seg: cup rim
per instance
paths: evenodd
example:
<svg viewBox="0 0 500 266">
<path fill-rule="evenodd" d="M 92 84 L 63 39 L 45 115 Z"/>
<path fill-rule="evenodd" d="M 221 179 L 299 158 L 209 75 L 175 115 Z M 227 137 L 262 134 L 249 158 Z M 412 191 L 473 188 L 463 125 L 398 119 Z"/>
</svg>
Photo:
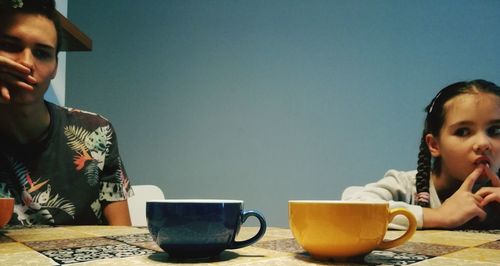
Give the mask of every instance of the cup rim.
<svg viewBox="0 0 500 266">
<path fill-rule="evenodd" d="M 148 200 L 145 202 L 150 203 L 208 203 L 219 204 L 224 203 L 222 204 L 233 203 L 243 203 L 243 200 L 222 199 L 159 199 L 155 200 Z"/>
<path fill-rule="evenodd" d="M 379 205 L 384 205 L 388 204 L 388 202 L 380 201 L 365 201 L 345 200 L 291 200 L 287 201 L 290 203 L 307 204 L 313 203 L 316 204 L 337 204 L 346 205 L 350 204 L 363 205 L 374 205 L 372 204 Z"/>
</svg>

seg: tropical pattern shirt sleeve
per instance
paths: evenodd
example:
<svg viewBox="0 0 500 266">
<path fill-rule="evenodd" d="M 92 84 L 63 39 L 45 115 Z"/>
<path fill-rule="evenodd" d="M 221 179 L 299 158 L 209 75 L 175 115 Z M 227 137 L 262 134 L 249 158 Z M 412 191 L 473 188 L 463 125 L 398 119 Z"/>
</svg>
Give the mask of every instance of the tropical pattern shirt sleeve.
<svg viewBox="0 0 500 266">
<path fill-rule="evenodd" d="M 51 122 L 46 138 L 41 141 L 32 144 L 24 145 L 4 140 L 0 142 L 0 196 L 10 196 L 16 199 L 15 209 L 10 224 L 32 225 L 37 224 L 107 224 L 102 211 L 104 206 L 110 202 L 124 200 L 133 194 L 130 183 L 119 154 L 116 134 L 110 122 L 99 115 L 79 110 L 60 107 L 47 102 L 51 118 Z"/>
</svg>

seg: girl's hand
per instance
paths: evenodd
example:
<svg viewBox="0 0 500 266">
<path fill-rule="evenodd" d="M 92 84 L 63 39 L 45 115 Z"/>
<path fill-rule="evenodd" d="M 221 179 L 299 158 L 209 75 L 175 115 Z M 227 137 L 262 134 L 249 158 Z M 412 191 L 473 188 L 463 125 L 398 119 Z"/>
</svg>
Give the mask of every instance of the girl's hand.
<svg viewBox="0 0 500 266">
<path fill-rule="evenodd" d="M 486 217 L 486 213 L 481 206 L 481 202 L 483 202 L 483 196 L 472 193 L 472 189 L 476 181 L 484 171 L 484 166 L 481 165 L 473 171 L 464 181 L 460 187 L 452 196 L 445 200 L 439 208 L 433 209 L 424 209 L 424 227 L 455 228 L 464 224 L 477 216 L 482 222 Z"/>
<path fill-rule="evenodd" d="M 484 207 L 490 203 L 495 202 L 499 202 L 500 204 L 500 180 L 498 176 L 488 167 L 485 167 L 484 173 L 488 176 L 491 182 L 492 186 L 493 187 L 482 187 L 474 194 L 481 197 L 484 199 L 480 202 L 480 207 Z"/>
<path fill-rule="evenodd" d="M 6 103 L 10 102 L 11 96 L 12 91 L 18 89 L 30 91 L 34 90 L 33 84 L 36 84 L 36 80 L 31 74 L 31 70 L 27 67 L 12 60 L 4 56 L 0 56 L 0 103 Z"/>
</svg>

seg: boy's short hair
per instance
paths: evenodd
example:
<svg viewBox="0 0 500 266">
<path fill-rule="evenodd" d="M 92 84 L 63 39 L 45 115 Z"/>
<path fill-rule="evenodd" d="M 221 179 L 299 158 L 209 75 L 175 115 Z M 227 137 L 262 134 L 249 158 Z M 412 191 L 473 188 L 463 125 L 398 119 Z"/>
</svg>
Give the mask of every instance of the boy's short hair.
<svg viewBox="0 0 500 266">
<path fill-rule="evenodd" d="M 57 54 L 60 51 L 62 43 L 62 34 L 60 22 L 58 13 L 56 7 L 55 0 L 0 0 L 0 25 L 6 25 L 9 19 L 13 16 L 17 14 L 38 14 L 43 16 L 52 21 L 55 27 L 56 31 L 57 39 L 56 50 Z"/>
</svg>

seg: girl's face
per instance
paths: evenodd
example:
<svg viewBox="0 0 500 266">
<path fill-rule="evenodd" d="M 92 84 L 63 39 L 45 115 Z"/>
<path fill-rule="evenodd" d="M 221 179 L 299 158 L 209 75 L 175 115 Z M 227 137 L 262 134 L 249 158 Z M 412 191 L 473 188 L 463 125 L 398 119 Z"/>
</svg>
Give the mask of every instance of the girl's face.
<svg viewBox="0 0 500 266">
<path fill-rule="evenodd" d="M 57 57 L 56 53 L 57 35 L 55 27 L 52 21 L 43 16 L 31 14 L 16 14 L 8 21 L 10 22 L 0 26 L 0 56 L 8 58 L 31 69 L 31 75 L 38 81 L 34 85 L 34 91 L 27 91 L 22 89 L 14 88 L 10 90 L 11 98 L 14 103 L 21 104 L 27 104 L 41 101 L 51 81 L 55 77 L 57 66 Z"/>
<path fill-rule="evenodd" d="M 462 181 L 480 164 L 487 164 L 496 174 L 500 166 L 500 97 L 490 93 L 483 93 L 468 93 L 459 95 L 446 102 L 444 107 L 445 113 L 444 123 L 438 138 L 431 137 L 428 143 L 432 156 L 441 158 L 442 163 L 440 177 L 450 180 Z M 484 181 L 488 178 L 484 176 L 480 179 Z"/>
</svg>

